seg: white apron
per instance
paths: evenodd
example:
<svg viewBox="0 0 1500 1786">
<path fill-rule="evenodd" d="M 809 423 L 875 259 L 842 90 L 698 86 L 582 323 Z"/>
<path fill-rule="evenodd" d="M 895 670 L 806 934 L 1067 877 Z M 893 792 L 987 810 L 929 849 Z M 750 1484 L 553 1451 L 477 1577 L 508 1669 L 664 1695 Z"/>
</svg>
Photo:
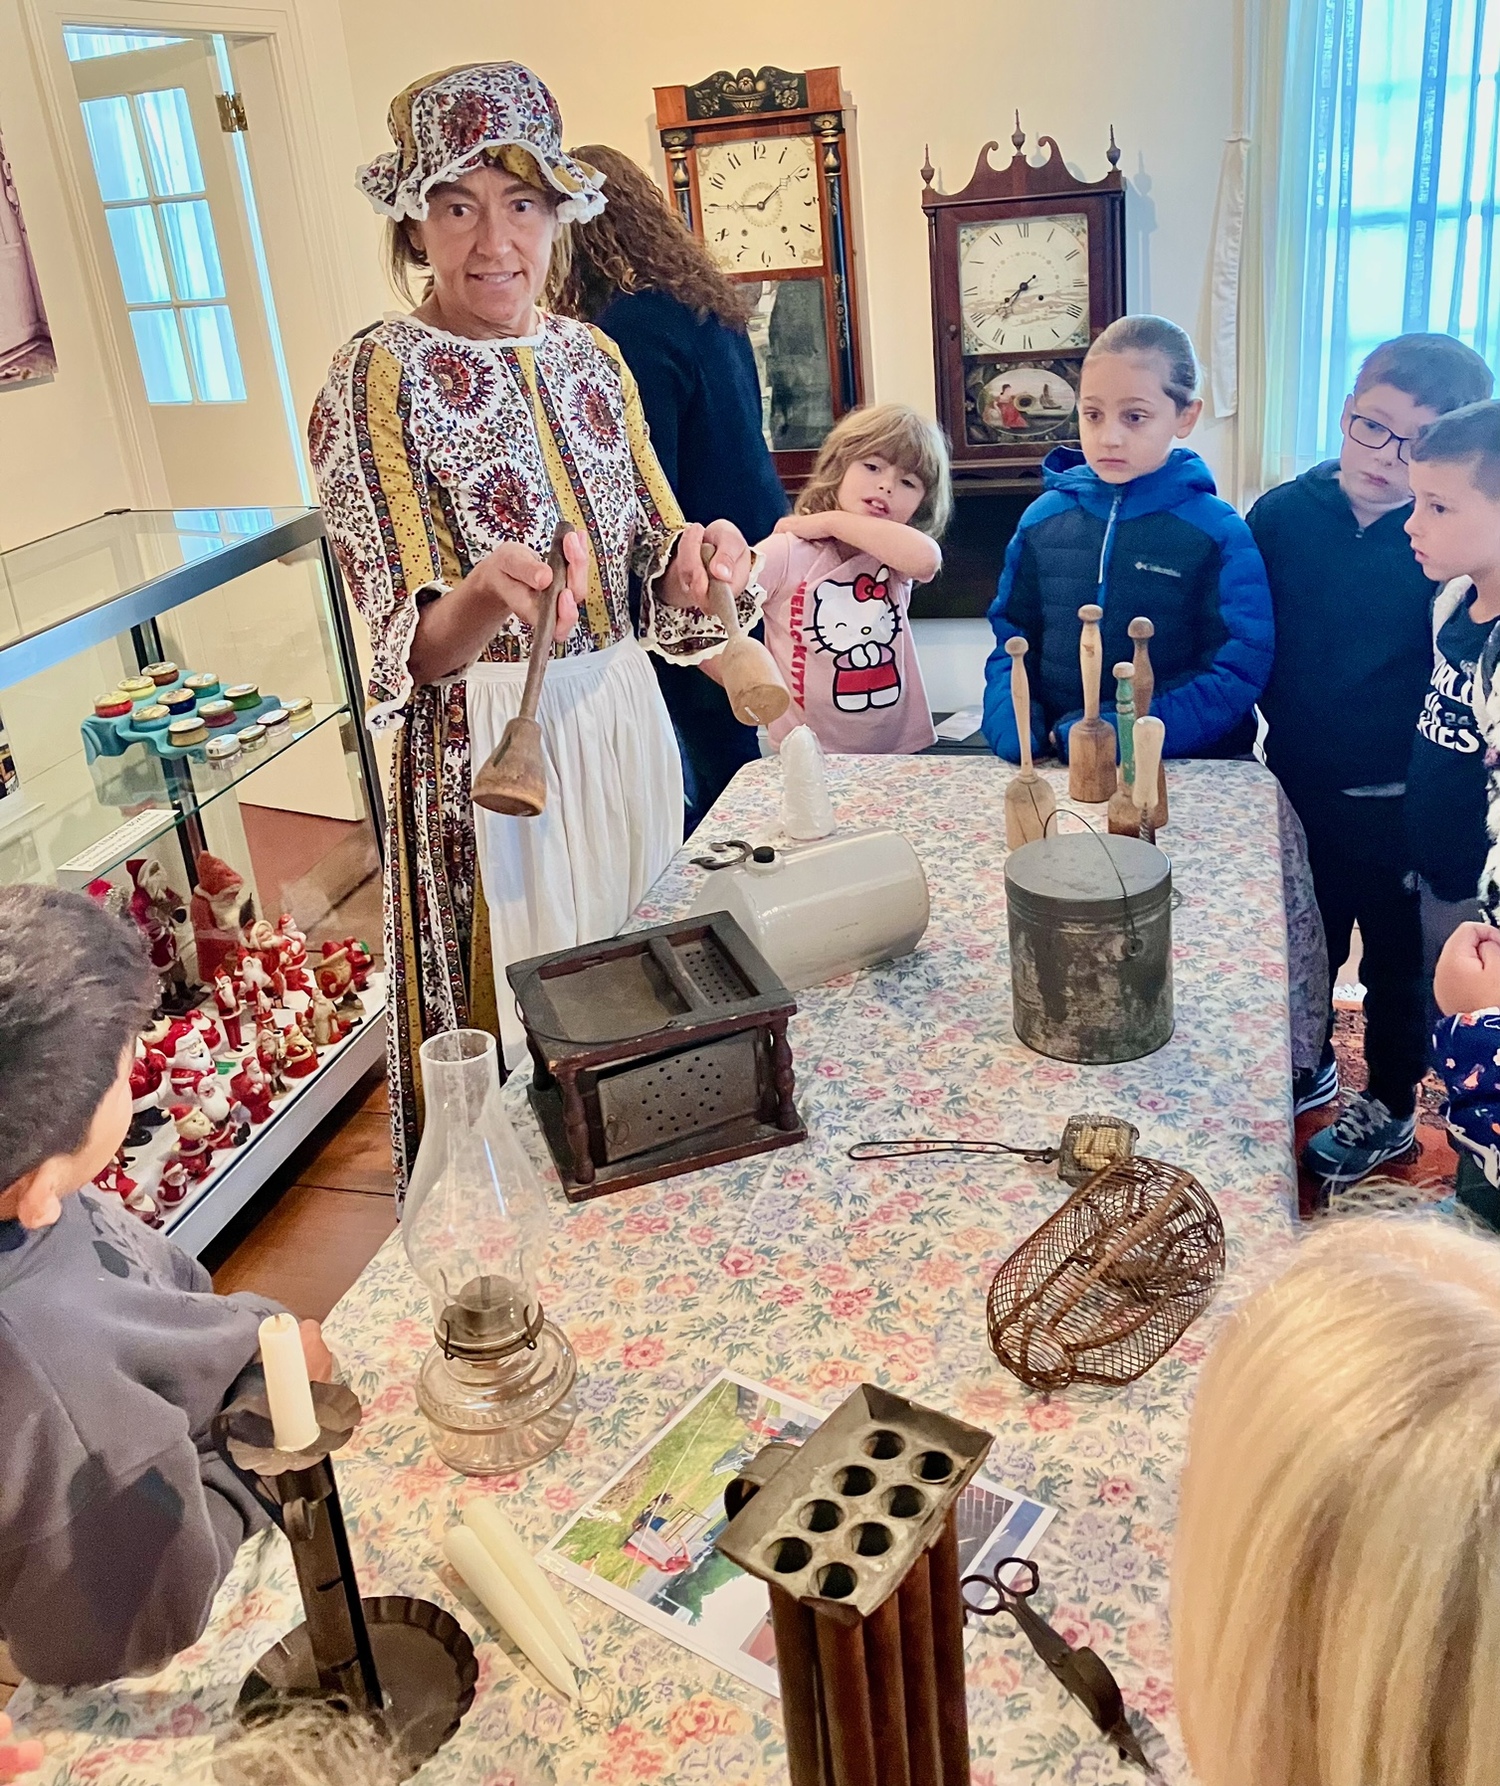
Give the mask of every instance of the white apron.
<svg viewBox="0 0 1500 1786">
<path fill-rule="evenodd" d="M 683 842 L 683 775 L 676 739 L 646 651 L 629 636 L 604 650 L 550 661 L 538 709 L 546 773 L 547 805 L 536 818 L 510 817 L 474 807 L 476 846 L 483 893 L 488 906 L 502 1049 L 508 1067 L 526 1055 L 525 1033 L 503 968 L 516 960 L 614 936 Z M 520 706 L 527 664 L 477 662 L 465 672 L 473 771 L 484 765 Z"/>
</svg>

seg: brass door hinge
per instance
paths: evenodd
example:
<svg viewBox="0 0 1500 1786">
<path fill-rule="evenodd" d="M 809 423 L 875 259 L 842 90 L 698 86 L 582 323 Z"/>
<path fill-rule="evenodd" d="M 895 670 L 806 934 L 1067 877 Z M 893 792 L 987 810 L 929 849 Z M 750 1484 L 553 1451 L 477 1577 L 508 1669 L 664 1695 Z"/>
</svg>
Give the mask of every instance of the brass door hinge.
<svg viewBox="0 0 1500 1786">
<path fill-rule="evenodd" d="M 215 95 L 222 130 L 227 134 L 244 133 L 248 128 L 246 109 L 242 97 L 236 92 Z"/>
</svg>

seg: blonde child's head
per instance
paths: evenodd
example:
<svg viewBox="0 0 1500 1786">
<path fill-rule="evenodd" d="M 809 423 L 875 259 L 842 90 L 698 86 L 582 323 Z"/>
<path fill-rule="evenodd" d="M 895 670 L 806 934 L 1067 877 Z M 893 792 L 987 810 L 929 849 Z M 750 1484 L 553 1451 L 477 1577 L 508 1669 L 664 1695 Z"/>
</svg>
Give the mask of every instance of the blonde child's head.
<svg viewBox="0 0 1500 1786">
<path fill-rule="evenodd" d="M 1293 1265 L 1233 1318 L 1205 1365 L 1193 1411 L 1173 1564 L 1172 1617 L 1177 1702 L 1191 1769 L 1205 1786 L 1489 1786 L 1500 1747 L 1500 1698 L 1492 1682 L 1500 1613 L 1500 1244 L 1433 1217 L 1368 1216 L 1330 1222 L 1300 1243 Z"/>
<path fill-rule="evenodd" d="M 1170 455 L 1175 441 L 1187 437 L 1199 418 L 1203 406 L 1197 395 L 1199 369 L 1190 338 L 1178 325 L 1162 317 L 1143 315 L 1117 319 L 1094 340 L 1085 358 L 1080 379 L 1078 411 L 1081 446 L 1088 465 L 1107 483 L 1124 484 L 1158 469 Z"/>
<path fill-rule="evenodd" d="M 840 499 L 852 493 L 845 486 L 863 463 L 879 462 L 921 485 L 921 494 L 909 514 L 896 517 L 934 538 L 940 538 L 951 514 L 952 496 L 947 446 L 939 429 L 913 409 L 896 403 L 861 407 L 844 414 L 825 437 L 807 482 L 794 503 L 797 514 L 812 514 L 845 507 L 858 513 L 854 504 Z"/>
</svg>

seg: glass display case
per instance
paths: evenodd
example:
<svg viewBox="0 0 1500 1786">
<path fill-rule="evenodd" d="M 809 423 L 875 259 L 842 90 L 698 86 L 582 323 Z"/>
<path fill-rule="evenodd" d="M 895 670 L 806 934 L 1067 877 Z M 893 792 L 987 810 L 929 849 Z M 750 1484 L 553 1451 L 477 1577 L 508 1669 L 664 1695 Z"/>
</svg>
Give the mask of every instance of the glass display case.
<svg viewBox="0 0 1500 1786">
<path fill-rule="evenodd" d="M 385 1051 L 380 874 L 384 827 L 350 624 L 319 511 L 301 509 L 115 512 L 0 555 L 0 883 L 39 882 L 82 890 L 138 923 L 162 982 L 162 1008 L 137 1045 L 135 1120 L 124 1152 L 96 1183 L 192 1252 L 200 1250 Z"/>
</svg>

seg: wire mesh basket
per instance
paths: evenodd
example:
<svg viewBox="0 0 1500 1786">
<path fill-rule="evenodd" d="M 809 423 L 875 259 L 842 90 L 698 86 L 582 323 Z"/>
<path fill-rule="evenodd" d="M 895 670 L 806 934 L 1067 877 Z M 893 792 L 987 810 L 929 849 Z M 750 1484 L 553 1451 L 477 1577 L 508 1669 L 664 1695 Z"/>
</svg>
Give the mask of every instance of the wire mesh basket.
<svg viewBox="0 0 1500 1786">
<path fill-rule="evenodd" d="M 1123 1159 L 1085 1183 L 1002 1264 L 991 1287 L 988 1307 L 989 1341 L 999 1361 L 1033 1389 L 1058 1390 L 1076 1382 L 1118 1387 L 1140 1378 L 1161 1359 L 1208 1304 L 1224 1273 L 1225 1249 L 1222 1222 L 1214 1202 L 1190 1174 L 1161 1162 L 1139 1157 Z"/>
</svg>

